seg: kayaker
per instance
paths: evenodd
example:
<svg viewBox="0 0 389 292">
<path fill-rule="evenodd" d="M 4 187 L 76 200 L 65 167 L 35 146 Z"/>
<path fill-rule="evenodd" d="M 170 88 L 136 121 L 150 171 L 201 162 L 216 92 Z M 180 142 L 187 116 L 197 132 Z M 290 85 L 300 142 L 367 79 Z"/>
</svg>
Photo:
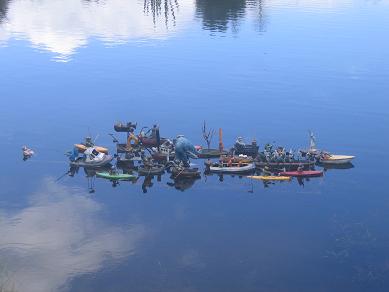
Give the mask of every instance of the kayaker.
<svg viewBox="0 0 389 292">
<path fill-rule="evenodd" d="M 298 172 L 302 172 L 304 169 L 304 168 L 303 164 L 300 163 L 297 169 Z"/>
</svg>

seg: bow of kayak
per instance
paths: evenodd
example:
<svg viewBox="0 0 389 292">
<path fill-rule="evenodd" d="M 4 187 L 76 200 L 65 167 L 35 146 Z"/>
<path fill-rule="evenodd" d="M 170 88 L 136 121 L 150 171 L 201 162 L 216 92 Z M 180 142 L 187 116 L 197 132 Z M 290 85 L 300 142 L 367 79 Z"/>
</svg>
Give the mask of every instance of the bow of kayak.
<svg viewBox="0 0 389 292">
<path fill-rule="evenodd" d="M 289 176 L 246 176 L 249 178 L 257 180 L 270 181 L 287 181 L 291 180 L 291 177 Z"/>
</svg>

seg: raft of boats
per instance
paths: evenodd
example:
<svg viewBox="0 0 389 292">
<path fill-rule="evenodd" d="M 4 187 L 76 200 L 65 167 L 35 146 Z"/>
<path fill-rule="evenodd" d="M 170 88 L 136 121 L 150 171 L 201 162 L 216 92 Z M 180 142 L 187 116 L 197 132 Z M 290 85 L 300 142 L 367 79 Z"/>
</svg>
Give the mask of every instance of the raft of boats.
<svg viewBox="0 0 389 292">
<path fill-rule="evenodd" d="M 71 167 L 79 167 L 97 169 L 111 167 L 115 159 L 117 165 L 123 164 L 137 172 L 137 176 L 131 173 L 120 173 L 115 170 L 107 171 L 95 171 L 98 177 L 111 180 L 128 180 L 136 177 L 161 175 L 168 171 L 174 179 L 181 178 L 200 178 L 201 174 L 198 167 L 189 167 L 189 157 L 196 157 L 205 160 L 205 174 L 238 174 L 255 180 L 270 181 L 289 181 L 292 177 L 301 178 L 318 177 L 323 176 L 323 170 L 315 170 L 315 166 L 319 165 L 324 167 L 349 165 L 356 156 L 348 155 L 339 155 L 316 149 L 315 137 L 310 133 L 310 145 L 308 150 L 288 151 L 283 147 L 276 147 L 267 143 L 261 150 L 255 139 L 250 144 L 246 144 L 240 136 L 230 150 L 225 149 L 222 139 L 222 129 L 219 130 L 219 148 L 210 148 L 210 141 L 207 140 L 208 147 L 196 146 L 191 145 L 189 141 L 181 135 L 175 139 L 161 138 L 158 126 L 154 125 L 151 129 L 143 128 L 139 134 L 135 134 L 137 124 L 132 122 L 124 123 L 118 123 L 114 124 L 114 130 L 118 133 L 126 133 L 126 139 L 123 144 L 112 134 L 113 140 L 116 145 L 116 151 L 115 155 L 110 155 L 108 147 L 96 146 L 94 141 L 88 136 L 82 143 L 74 144 L 74 150 L 68 154 Z"/>
</svg>

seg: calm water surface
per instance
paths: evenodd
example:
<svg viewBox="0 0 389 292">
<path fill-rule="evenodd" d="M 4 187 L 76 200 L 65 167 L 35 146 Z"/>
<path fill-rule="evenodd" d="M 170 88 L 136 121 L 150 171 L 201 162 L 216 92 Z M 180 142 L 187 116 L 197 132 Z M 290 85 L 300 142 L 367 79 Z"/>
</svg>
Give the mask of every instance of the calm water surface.
<svg viewBox="0 0 389 292">
<path fill-rule="evenodd" d="M 338 0 L 298 1 L 280 0 L 131 0 L 84 1 L 78 0 L 0 0 L 0 146 L 3 163 L 0 179 L 0 291 L 326 291 L 389 291 L 389 221 L 388 174 L 386 167 L 389 123 L 389 1 Z M 114 189 L 108 181 L 95 180 L 95 194 L 88 194 L 88 180 L 82 170 L 73 178 L 67 176 L 56 180 L 69 169 L 64 153 L 88 134 L 98 137 L 97 143 L 115 148 L 108 134 L 117 120 L 136 121 L 140 125 L 160 124 L 163 136 L 173 137 L 183 133 L 196 144 L 202 144 L 201 127 L 203 119 L 214 129 L 223 127 L 225 146 L 230 146 L 237 136 L 256 138 L 260 146 L 270 141 L 295 149 L 307 147 L 307 130 L 315 130 L 320 147 L 336 153 L 357 155 L 353 169 L 329 169 L 323 178 L 312 179 L 301 186 L 295 181 L 265 187 L 260 183 L 237 177 L 207 177 L 190 184 L 172 186 L 167 174 L 142 193 L 142 179 L 135 184 L 123 183 Z M 24 163 L 21 158 L 21 147 L 25 143 L 36 150 L 36 156 Z"/>
</svg>

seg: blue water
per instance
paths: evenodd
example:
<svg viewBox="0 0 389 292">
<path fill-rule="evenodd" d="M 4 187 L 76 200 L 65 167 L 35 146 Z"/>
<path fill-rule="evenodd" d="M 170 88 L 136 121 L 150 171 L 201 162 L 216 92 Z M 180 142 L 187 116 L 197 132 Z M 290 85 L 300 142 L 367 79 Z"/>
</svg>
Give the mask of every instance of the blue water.
<svg viewBox="0 0 389 292">
<path fill-rule="evenodd" d="M 0 291 L 193 291 L 387 291 L 389 287 L 388 176 L 385 161 L 387 156 L 389 111 L 387 96 L 389 85 L 388 1 L 290 1 L 196 0 L 158 1 L 2 0 L 0 4 L 0 146 L 3 156 L 0 195 Z M 182 133 L 196 144 L 203 144 L 201 130 L 203 120 L 213 129 L 223 128 L 225 146 L 230 147 L 238 136 L 257 140 L 261 147 L 268 142 L 296 149 L 308 147 L 308 130 L 316 132 L 319 147 L 335 153 L 356 155 L 353 169 L 329 169 L 322 178 L 311 179 L 301 186 L 294 180 L 290 183 L 277 183 L 268 187 L 244 178 L 225 176 L 222 183 L 217 176 L 204 177 L 191 185 L 170 187 L 171 180 L 167 174 L 142 193 L 142 179 L 135 183 L 122 183 L 114 189 L 108 181 L 95 179 L 95 194 L 88 193 L 88 180 L 82 170 L 75 177 L 61 176 L 69 170 L 65 152 L 88 135 L 96 136 L 98 144 L 115 148 L 110 137 L 114 123 L 119 120 L 136 122 L 143 126 L 160 125 L 162 136 L 173 137 Z M 21 148 L 25 144 L 37 152 L 28 162 L 21 159 Z M 202 167 L 202 160 L 191 162 Z"/>
</svg>

